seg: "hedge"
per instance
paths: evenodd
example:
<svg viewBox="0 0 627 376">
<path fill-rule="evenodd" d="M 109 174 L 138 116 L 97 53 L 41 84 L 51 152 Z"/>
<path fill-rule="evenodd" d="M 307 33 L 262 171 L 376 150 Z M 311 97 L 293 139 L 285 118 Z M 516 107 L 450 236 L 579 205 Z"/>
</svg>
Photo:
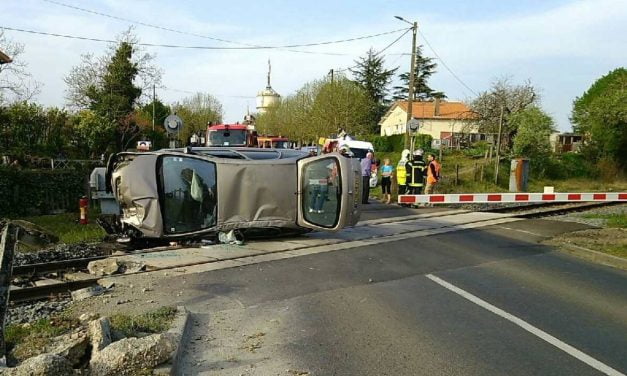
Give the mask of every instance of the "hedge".
<svg viewBox="0 0 627 376">
<path fill-rule="evenodd" d="M 49 214 L 57 210 L 74 211 L 78 210 L 78 199 L 85 194 L 85 183 L 89 173 L 85 170 L 24 170 L 7 167 L 0 167 L 0 216 L 21 216 L 45 214 Z"/>
<path fill-rule="evenodd" d="M 373 136 L 367 138 L 373 145 L 375 149 L 375 152 L 392 152 L 401 153 L 405 148 L 405 137 L 404 133 L 399 135 L 385 136 Z M 431 150 L 431 143 L 433 139 L 432 136 L 425 134 L 420 134 L 415 137 L 416 143 L 416 148 L 421 148 L 427 151 Z"/>
</svg>

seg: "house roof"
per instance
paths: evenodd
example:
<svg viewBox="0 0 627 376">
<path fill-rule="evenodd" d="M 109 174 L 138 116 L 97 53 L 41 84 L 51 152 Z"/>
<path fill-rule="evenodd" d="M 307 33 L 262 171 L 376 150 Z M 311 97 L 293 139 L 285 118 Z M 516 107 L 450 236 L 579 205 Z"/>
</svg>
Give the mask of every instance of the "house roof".
<svg viewBox="0 0 627 376">
<path fill-rule="evenodd" d="M 12 60 L 9 56 L 5 54 L 1 51 L 0 52 L 0 64 L 3 64 L 12 62 Z"/>
<path fill-rule="evenodd" d="M 436 101 L 419 101 L 412 103 L 412 117 L 420 119 L 474 119 L 476 116 L 469 106 L 462 102 L 439 101 L 439 114 L 436 116 Z M 399 106 L 403 111 L 407 112 L 408 102 L 406 101 L 397 101 L 394 106 Z"/>
</svg>

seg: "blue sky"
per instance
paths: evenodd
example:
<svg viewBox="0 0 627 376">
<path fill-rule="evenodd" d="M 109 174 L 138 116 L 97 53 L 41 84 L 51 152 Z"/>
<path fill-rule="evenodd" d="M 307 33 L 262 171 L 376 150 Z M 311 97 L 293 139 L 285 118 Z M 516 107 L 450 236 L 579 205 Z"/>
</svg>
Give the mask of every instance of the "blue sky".
<svg viewBox="0 0 627 376">
<path fill-rule="evenodd" d="M 473 92 L 464 87 L 441 64 L 430 82 L 433 88 L 445 92 L 451 100 L 471 100 L 476 92 L 487 90 L 495 79 L 508 76 L 514 84 L 529 80 L 540 90 L 543 108 L 553 115 L 560 130 L 571 129 L 568 119 L 573 99 L 584 92 L 596 79 L 611 70 L 627 63 L 627 0 L 616 0 L 436 1 L 418 0 L 306 1 L 237 1 L 225 2 L 190 0 L 171 1 L 161 0 L 58 0 L 65 3 L 113 15 L 183 31 L 254 44 L 272 45 L 314 42 L 347 38 L 402 28 L 405 24 L 395 19 L 394 14 L 419 22 L 421 32 L 446 64 Z M 227 121 L 240 121 L 249 106 L 254 109 L 254 95 L 265 86 L 267 59 L 272 59 L 273 72 L 272 85 L 281 95 L 290 94 L 307 82 L 325 76 L 330 69 L 344 69 L 371 47 L 377 50 L 389 45 L 398 35 L 388 35 L 366 40 L 311 48 L 308 51 L 343 54 L 339 56 L 294 53 L 280 50 L 246 51 L 219 51 L 146 48 L 148 52 L 156 54 L 156 62 L 164 71 L 163 84 L 170 89 L 158 90 L 158 97 L 169 103 L 180 100 L 190 92 L 203 91 L 216 95 L 223 104 Z M 111 39 L 128 27 L 130 23 L 73 10 L 41 0 L 0 0 L 0 25 L 56 33 Z M 106 48 L 105 44 L 32 35 L 6 31 L 8 38 L 26 44 L 24 56 L 34 77 L 45 85 L 37 99 L 45 105 L 65 105 L 63 78 L 85 53 L 102 54 Z M 135 31 L 143 42 L 194 45 L 229 46 L 216 41 L 137 26 Z M 409 57 L 400 54 L 411 51 L 411 38 L 409 33 L 385 52 L 387 65 L 408 71 Z M 425 45 L 424 53 L 435 58 L 434 52 Z"/>
</svg>

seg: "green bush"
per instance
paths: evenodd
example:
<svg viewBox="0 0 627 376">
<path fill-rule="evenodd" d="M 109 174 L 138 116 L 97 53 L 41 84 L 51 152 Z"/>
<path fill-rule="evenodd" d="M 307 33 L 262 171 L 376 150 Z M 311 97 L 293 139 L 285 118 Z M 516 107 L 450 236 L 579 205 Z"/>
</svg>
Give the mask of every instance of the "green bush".
<svg viewBox="0 0 627 376">
<path fill-rule="evenodd" d="M 19 216 L 47 214 L 56 209 L 63 209 L 75 211 L 78 209 L 78 199 L 85 194 L 85 182 L 89 172 L 82 170 L 23 170 L 7 167 L 0 167 L 0 208 L 0 216 Z"/>
<path fill-rule="evenodd" d="M 544 177 L 552 179 L 565 179 L 572 178 L 591 177 L 596 175 L 594 169 L 589 160 L 586 159 L 583 155 L 576 153 L 564 153 L 564 154 L 552 156 L 548 158 L 535 160 L 531 160 L 531 175 L 537 177 Z"/>
<path fill-rule="evenodd" d="M 463 149 L 463 151 L 464 155 L 472 157 L 483 157 L 485 154 L 487 150 L 489 150 L 490 145 L 488 142 L 484 141 L 479 141 L 475 143 L 469 148 Z"/>
</svg>

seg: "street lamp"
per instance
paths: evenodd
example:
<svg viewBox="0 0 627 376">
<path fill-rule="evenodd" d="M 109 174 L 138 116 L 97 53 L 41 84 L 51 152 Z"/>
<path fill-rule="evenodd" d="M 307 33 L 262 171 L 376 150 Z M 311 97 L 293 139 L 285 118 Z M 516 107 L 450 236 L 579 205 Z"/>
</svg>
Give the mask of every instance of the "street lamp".
<svg viewBox="0 0 627 376">
<path fill-rule="evenodd" d="M 404 19 L 403 17 L 399 16 L 393 16 L 397 19 L 407 23 L 413 26 L 413 23 Z"/>
<path fill-rule="evenodd" d="M 410 79 L 408 91 L 407 112 L 406 122 L 405 139 L 405 149 L 408 149 L 410 145 L 410 134 L 408 124 L 412 117 L 413 104 L 414 90 L 415 80 L 416 46 L 416 42 L 417 30 L 418 26 L 417 22 L 410 22 L 399 16 L 393 16 L 397 19 L 404 22 L 412 25 L 412 48 L 411 52 L 410 75 Z"/>
</svg>

